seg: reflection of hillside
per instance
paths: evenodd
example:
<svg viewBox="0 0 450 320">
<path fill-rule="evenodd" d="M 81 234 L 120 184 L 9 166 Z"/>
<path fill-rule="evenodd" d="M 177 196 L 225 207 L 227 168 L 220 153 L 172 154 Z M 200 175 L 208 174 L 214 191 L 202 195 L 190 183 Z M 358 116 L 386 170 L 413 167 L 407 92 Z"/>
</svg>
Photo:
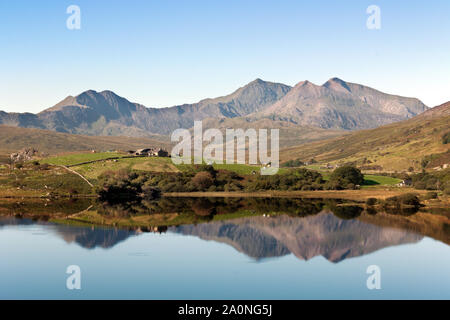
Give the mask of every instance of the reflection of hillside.
<svg viewBox="0 0 450 320">
<path fill-rule="evenodd" d="M 139 232 L 134 230 L 96 227 L 82 227 L 56 224 L 44 221 L 39 221 L 26 218 L 25 219 L 9 216 L 5 217 L 0 217 L 0 227 L 13 226 L 25 226 L 38 225 L 47 227 L 63 238 L 67 243 L 76 243 L 85 248 L 89 248 L 89 249 L 97 247 L 110 248 L 132 236 L 139 234 Z"/>
<path fill-rule="evenodd" d="M 291 253 L 301 259 L 307 260 L 317 256 L 322 256 L 331 261 L 338 262 L 348 258 L 364 255 L 389 246 L 419 242 L 423 237 L 412 233 L 391 228 L 377 226 L 357 220 L 343 220 L 328 212 L 323 212 L 317 215 L 303 218 L 290 217 L 286 215 L 273 217 L 254 217 L 240 218 L 228 221 L 220 221 L 197 225 L 188 225 L 171 228 L 170 230 L 177 233 L 188 235 L 194 235 L 206 240 L 213 240 L 226 243 L 249 256 L 256 258 L 261 258 L 285 255 Z"/>
<path fill-rule="evenodd" d="M 422 212 L 415 213 L 417 214 L 407 216 L 395 215 L 383 213 L 378 213 L 375 215 L 364 215 L 360 217 L 361 221 L 382 227 L 388 227 L 400 230 L 404 230 L 432 238 L 443 242 L 450 245 L 450 215 L 446 215 L 434 214 Z"/>
<path fill-rule="evenodd" d="M 123 229 L 103 228 L 95 228 L 79 227 L 65 226 L 59 225 L 61 226 L 55 226 L 55 231 L 62 236 L 65 241 L 69 243 L 75 242 L 85 248 L 93 249 L 94 247 L 110 248 L 125 240 L 129 237 L 136 235 L 137 231 Z"/>
<path fill-rule="evenodd" d="M 11 202 L 0 206 L 0 226 L 37 224 L 45 226 L 60 236 L 68 243 L 76 243 L 85 248 L 110 248 L 123 241 L 142 232 L 165 232 L 169 226 L 169 231 L 224 243 L 255 259 L 284 256 L 292 253 L 300 259 L 308 260 L 316 256 L 322 256 L 331 261 L 338 262 L 348 258 L 364 255 L 389 246 L 416 242 L 427 236 L 450 244 L 450 215 L 406 212 L 378 213 L 373 210 L 364 210 L 356 205 L 334 200 L 314 200 L 278 198 L 251 199 L 223 198 L 164 198 L 159 201 L 113 205 L 101 204 L 90 206 L 90 201 L 76 201 L 44 203 L 40 201 L 21 204 Z"/>
</svg>

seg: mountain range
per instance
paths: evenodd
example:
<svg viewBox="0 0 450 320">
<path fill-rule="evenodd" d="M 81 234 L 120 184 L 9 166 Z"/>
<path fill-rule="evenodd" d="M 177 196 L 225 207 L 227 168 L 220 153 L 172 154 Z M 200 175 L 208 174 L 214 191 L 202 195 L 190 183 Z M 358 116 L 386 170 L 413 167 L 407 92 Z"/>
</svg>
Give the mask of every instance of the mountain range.
<svg viewBox="0 0 450 320">
<path fill-rule="evenodd" d="M 306 80 L 293 87 L 279 83 L 269 82 L 257 79 L 228 95 L 212 99 L 206 99 L 194 104 L 187 104 L 166 108 L 149 108 L 137 103 L 133 103 L 111 91 L 97 92 L 91 89 L 76 96 L 70 96 L 55 105 L 37 114 L 27 113 L 7 113 L 0 110 L 0 124 L 19 127 L 45 129 L 65 133 L 89 135 L 114 136 L 147 137 L 157 134 L 167 135 L 177 128 L 191 128 L 195 120 L 242 119 L 246 122 L 267 121 L 277 127 L 282 123 L 288 123 L 299 126 L 323 129 L 350 130 L 373 128 L 382 125 L 410 118 L 428 109 L 419 99 L 390 95 L 362 85 L 346 82 L 337 78 L 332 78 L 320 87 Z"/>
</svg>

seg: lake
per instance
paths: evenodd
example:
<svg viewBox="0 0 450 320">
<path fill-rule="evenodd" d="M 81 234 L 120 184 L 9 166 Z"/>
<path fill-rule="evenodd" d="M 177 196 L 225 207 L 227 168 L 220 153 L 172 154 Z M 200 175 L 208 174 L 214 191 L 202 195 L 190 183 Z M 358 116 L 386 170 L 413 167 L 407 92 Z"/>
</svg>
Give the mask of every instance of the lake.
<svg viewBox="0 0 450 320">
<path fill-rule="evenodd" d="M 112 206 L 93 204 L 90 200 L 24 203 L 0 202 L 0 299 L 450 299 L 450 212 L 383 212 L 346 204 L 342 201 L 290 199 L 187 199 L 164 199 L 158 202 Z M 66 282 L 71 275 L 66 273 L 67 267 L 73 265 L 80 267 L 80 290 L 68 290 Z M 380 289 L 368 289 L 367 281 L 374 273 L 367 273 L 368 266 L 377 266 Z"/>
</svg>

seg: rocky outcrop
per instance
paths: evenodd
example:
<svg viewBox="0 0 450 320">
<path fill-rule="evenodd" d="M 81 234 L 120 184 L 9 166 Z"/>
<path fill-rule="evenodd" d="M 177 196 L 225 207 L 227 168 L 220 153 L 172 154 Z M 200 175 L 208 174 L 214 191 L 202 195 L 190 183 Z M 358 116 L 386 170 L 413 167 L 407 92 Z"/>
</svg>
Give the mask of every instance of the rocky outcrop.
<svg viewBox="0 0 450 320">
<path fill-rule="evenodd" d="M 28 161 L 32 160 L 34 156 L 38 155 L 38 150 L 37 150 L 33 148 L 26 148 L 16 153 L 14 153 L 10 155 L 10 159 L 14 162 L 21 162 Z"/>
</svg>

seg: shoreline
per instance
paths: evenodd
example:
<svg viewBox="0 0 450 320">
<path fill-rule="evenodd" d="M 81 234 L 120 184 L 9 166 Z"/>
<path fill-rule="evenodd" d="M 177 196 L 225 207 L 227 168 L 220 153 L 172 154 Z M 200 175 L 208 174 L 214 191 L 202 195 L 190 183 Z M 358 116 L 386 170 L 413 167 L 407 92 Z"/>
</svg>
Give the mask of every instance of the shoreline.
<svg viewBox="0 0 450 320">
<path fill-rule="evenodd" d="M 294 198 L 325 199 L 342 199 L 349 200 L 364 201 L 369 198 L 385 199 L 394 196 L 396 196 L 407 193 L 415 193 L 419 195 L 427 194 L 427 190 L 417 190 L 409 188 L 399 190 L 383 189 L 344 190 L 328 190 L 306 191 L 271 191 L 249 192 L 181 192 L 163 193 L 161 197 L 219 197 L 242 198 Z"/>
<path fill-rule="evenodd" d="M 385 199 L 389 197 L 396 196 L 407 193 L 415 193 L 419 195 L 425 194 L 429 191 L 423 190 L 418 190 L 410 188 L 396 189 L 387 189 L 378 188 L 374 189 L 346 190 L 326 190 L 304 191 L 268 191 L 246 192 L 241 192 L 237 191 L 229 192 L 220 191 L 216 192 L 172 192 L 164 193 L 160 196 L 169 198 L 178 197 L 182 198 L 187 197 L 214 197 L 221 198 L 225 197 L 236 198 L 288 198 L 292 197 L 299 198 L 320 198 L 358 200 L 365 200 L 369 198 Z M 82 194 L 69 196 L 65 194 L 57 194 L 53 196 L 48 196 L 23 193 L 23 194 L 12 192 L 7 192 L 5 196 L 0 194 L 0 199 L 58 199 L 97 198 L 96 194 Z"/>
</svg>

